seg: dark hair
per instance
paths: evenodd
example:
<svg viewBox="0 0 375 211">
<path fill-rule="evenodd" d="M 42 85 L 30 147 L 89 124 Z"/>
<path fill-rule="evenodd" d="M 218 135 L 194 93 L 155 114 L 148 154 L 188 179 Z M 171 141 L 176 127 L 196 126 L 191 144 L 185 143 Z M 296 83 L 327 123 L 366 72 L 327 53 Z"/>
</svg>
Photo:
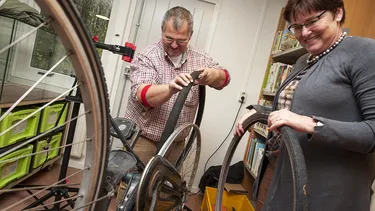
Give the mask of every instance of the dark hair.
<svg viewBox="0 0 375 211">
<path fill-rule="evenodd" d="M 193 17 L 190 12 L 186 8 L 178 6 L 177 6 L 168 10 L 165 14 L 163 18 L 162 25 L 161 25 L 163 32 L 164 30 L 164 26 L 166 22 L 172 18 L 173 18 L 173 28 L 177 30 L 182 27 L 185 22 L 186 21 L 188 25 L 189 33 L 192 33 L 193 31 Z"/>
<path fill-rule="evenodd" d="M 343 8 L 343 16 L 340 22 L 341 26 L 344 23 L 345 19 L 345 11 L 344 4 L 343 0 L 288 0 L 286 7 L 285 5 L 284 15 L 284 19 L 289 22 L 290 22 L 292 17 L 296 20 L 298 14 L 307 15 L 313 12 L 316 12 L 325 10 L 333 12 L 335 15 L 339 8 Z"/>
</svg>

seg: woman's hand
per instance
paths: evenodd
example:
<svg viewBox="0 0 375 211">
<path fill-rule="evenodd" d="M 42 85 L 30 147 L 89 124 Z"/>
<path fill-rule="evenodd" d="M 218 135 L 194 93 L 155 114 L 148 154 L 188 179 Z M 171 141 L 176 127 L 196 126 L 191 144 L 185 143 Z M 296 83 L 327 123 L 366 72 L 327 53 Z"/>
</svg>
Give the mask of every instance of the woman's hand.
<svg viewBox="0 0 375 211">
<path fill-rule="evenodd" d="M 243 122 L 249 117 L 255 113 L 256 113 L 256 110 L 254 109 L 252 109 L 247 113 L 236 123 L 234 133 L 235 136 L 241 136 L 244 132 L 243 126 Z"/>
<path fill-rule="evenodd" d="M 270 131 L 275 131 L 279 133 L 278 128 L 285 125 L 290 127 L 297 131 L 302 132 L 308 133 L 312 134 L 314 132 L 314 128 L 316 125 L 316 121 L 312 118 L 307 116 L 299 115 L 290 111 L 286 109 L 282 109 L 282 110 L 275 111 L 271 113 L 270 114 L 268 118 L 268 126 Z"/>
</svg>

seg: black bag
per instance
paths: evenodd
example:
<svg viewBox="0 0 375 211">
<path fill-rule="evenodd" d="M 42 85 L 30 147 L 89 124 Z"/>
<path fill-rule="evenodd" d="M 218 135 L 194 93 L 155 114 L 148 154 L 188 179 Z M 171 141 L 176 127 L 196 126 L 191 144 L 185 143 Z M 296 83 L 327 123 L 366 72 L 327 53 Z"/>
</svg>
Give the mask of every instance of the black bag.
<svg viewBox="0 0 375 211">
<path fill-rule="evenodd" d="M 201 178 L 199 185 L 199 187 L 200 191 L 204 193 L 206 185 L 207 186 L 216 188 L 217 187 L 221 169 L 222 165 L 217 165 L 219 166 L 212 166 L 205 172 Z M 228 175 L 226 181 L 228 183 L 236 184 L 240 184 L 244 176 L 244 165 L 243 161 L 240 161 L 235 164 L 229 167 Z"/>
</svg>

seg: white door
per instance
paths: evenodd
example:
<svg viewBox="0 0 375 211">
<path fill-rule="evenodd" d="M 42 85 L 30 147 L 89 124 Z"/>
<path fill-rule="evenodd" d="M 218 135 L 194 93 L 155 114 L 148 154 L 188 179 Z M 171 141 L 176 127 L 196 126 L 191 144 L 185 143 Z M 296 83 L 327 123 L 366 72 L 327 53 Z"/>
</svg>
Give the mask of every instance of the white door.
<svg viewBox="0 0 375 211">
<path fill-rule="evenodd" d="M 146 0 L 144 5 L 137 5 L 143 8 L 139 25 L 137 23 L 137 19 L 133 24 L 132 32 L 137 31 L 135 28 L 139 26 L 134 42 L 137 47 L 136 53 L 141 52 L 149 45 L 157 41 L 161 38 L 161 23 L 164 15 L 167 10 L 175 6 L 182 6 L 188 9 L 192 13 L 194 20 L 194 32 L 191 40 L 189 44 L 201 50 L 206 52 L 208 51 L 209 35 L 211 31 L 214 18 L 214 13 L 218 6 L 215 1 L 189 0 Z M 130 84 L 128 72 L 130 64 L 126 64 L 122 70 L 121 77 L 117 91 L 112 114 L 116 116 L 122 117 L 124 116 L 130 92 Z M 121 143 L 117 140 L 113 142 L 113 148 L 122 147 Z"/>
</svg>

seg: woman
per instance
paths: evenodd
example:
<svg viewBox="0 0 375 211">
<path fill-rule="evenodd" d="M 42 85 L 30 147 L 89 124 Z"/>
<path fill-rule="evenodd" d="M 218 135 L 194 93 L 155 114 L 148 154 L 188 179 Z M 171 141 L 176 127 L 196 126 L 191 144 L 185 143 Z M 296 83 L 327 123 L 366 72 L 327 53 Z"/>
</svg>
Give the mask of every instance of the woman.
<svg viewBox="0 0 375 211">
<path fill-rule="evenodd" d="M 372 160 L 370 154 L 374 151 L 375 135 L 375 41 L 370 39 L 348 36 L 342 32 L 342 25 L 345 19 L 345 12 L 343 0 L 289 0 L 285 8 L 284 17 L 289 24 L 289 29 L 294 33 L 299 43 L 310 53 L 298 60 L 293 71 L 278 91 L 273 104 L 273 112 L 269 114 L 268 124 L 270 131 L 276 134 L 279 127 L 286 125 L 297 131 L 300 144 L 304 153 L 308 174 L 310 196 L 309 201 L 309 210 L 325 211 L 344 210 L 368 211 L 370 203 L 370 189 L 373 177 Z M 262 210 L 293 210 L 293 196 L 291 167 L 285 147 L 280 144 L 275 171 Z M 249 106 L 250 112 L 241 119 L 236 126 L 235 134 L 239 135 L 244 132 L 242 126 L 243 121 L 257 110 L 265 109 L 259 106 Z M 266 150 L 278 148 L 279 141 L 275 135 L 268 142 Z M 262 167 L 263 172 L 268 162 L 265 158 Z"/>
</svg>

